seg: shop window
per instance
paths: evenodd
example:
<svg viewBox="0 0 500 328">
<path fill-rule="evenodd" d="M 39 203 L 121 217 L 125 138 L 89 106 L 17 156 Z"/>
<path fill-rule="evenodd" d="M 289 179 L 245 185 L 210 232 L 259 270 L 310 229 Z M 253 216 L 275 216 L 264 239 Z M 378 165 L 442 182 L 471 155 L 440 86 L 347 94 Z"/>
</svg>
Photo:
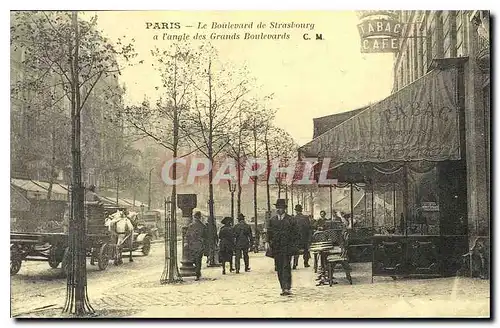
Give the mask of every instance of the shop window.
<svg viewBox="0 0 500 328">
<path fill-rule="evenodd" d="M 400 187 L 395 183 L 374 183 L 373 198 L 370 198 L 371 204 L 369 204 L 369 208 L 373 208 L 373 226 L 376 234 L 400 234 L 401 232 L 399 227 L 400 223 L 399 220 L 397 203 L 402 201 L 402 197 L 398 197 Z"/>
<path fill-rule="evenodd" d="M 430 171 L 424 172 L 409 170 L 408 179 L 408 217 L 406 225 L 408 235 L 440 235 L 440 221 L 437 174 L 436 168 L 432 168 Z"/>
</svg>

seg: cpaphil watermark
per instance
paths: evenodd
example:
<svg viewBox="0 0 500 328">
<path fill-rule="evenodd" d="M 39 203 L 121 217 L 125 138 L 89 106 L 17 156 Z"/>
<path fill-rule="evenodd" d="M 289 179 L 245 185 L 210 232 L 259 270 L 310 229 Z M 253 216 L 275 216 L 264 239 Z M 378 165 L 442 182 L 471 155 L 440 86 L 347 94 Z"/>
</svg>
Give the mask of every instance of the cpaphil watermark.
<svg viewBox="0 0 500 328">
<path fill-rule="evenodd" d="M 268 180 L 270 185 L 280 184 L 309 185 L 315 184 L 324 185 L 333 185 L 337 183 L 337 179 L 328 178 L 328 174 L 331 161 L 331 158 L 325 158 L 320 162 L 314 158 L 307 158 L 300 160 L 289 160 L 275 159 L 269 162 L 265 159 L 259 158 L 248 158 L 244 161 L 239 162 L 231 158 L 226 158 L 222 161 L 215 163 L 211 163 L 210 160 L 204 157 L 194 157 L 190 158 L 175 158 L 169 159 L 162 165 L 161 176 L 166 185 L 190 185 L 210 180 L 208 175 L 212 174 L 212 184 L 227 183 L 229 180 L 233 182 L 239 180 L 242 185 L 253 184 L 256 179 L 260 181 Z M 176 162 L 176 175 L 174 178 L 172 167 Z"/>
</svg>

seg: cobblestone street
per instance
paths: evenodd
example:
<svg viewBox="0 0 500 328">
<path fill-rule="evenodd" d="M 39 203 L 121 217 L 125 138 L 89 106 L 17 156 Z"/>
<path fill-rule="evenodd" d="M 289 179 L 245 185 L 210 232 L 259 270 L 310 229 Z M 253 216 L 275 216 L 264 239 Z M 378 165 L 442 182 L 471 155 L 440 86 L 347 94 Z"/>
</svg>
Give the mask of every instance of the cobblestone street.
<svg viewBox="0 0 500 328">
<path fill-rule="evenodd" d="M 489 316 L 489 281 L 464 278 L 418 279 L 403 279 L 394 281 L 390 278 L 378 277 L 371 283 L 371 263 L 353 264 L 353 286 L 349 285 L 340 272 L 336 274 L 338 285 L 316 287 L 312 268 L 300 267 L 293 272 L 293 295 L 289 297 L 279 296 L 279 286 L 271 259 L 261 254 L 251 254 L 251 272 L 221 274 L 221 268 L 204 268 L 202 280 L 196 281 L 192 278 L 185 278 L 183 283 L 175 285 L 160 285 L 159 280 L 163 267 L 163 245 L 157 243 L 148 257 L 137 256 L 133 263 L 124 262 L 120 267 L 109 266 L 106 271 L 100 272 L 89 266 L 89 293 L 91 302 L 96 310 L 119 310 L 119 316 L 142 317 L 173 317 L 177 318 L 192 317 L 418 317 L 441 316 Z M 12 284 L 16 286 L 16 294 L 12 296 L 12 316 L 48 316 L 47 311 L 36 314 L 32 310 L 46 306 L 61 307 L 64 300 L 66 279 L 54 276 L 54 270 L 44 268 L 41 272 L 29 268 L 29 263 L 18 276 L 12 277 Z M 26 291 L 18 295 L 21 290 Z"/>
</svg>

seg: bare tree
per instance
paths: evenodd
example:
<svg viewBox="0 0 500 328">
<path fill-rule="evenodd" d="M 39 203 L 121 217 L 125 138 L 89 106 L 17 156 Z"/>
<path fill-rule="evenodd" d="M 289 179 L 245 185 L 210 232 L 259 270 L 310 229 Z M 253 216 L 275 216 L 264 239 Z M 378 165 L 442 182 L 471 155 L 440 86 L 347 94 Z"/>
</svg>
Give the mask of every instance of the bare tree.
<svg viewBox="0 0 500 328">
<path fill-rule="evenodd" d="M 194 146 L 208 159 L 210 163 L 214 163 L 214 159 L 225 149 L 230 140 L 228 136 L 229 125 L 234 123 L 238 116 L 239 103 L 249 91 L 249 81 L 247 71 L 243 68 L 238 70 L 229 68 L 227 64 L 220 62 L 216 49 L 210 45 L 201 45 L 198 52 L 199 64 L 198 77 L 195 84 L 195 92 L 193 104 L 193 110 L 190 114 L 190 119 L 181 128 Z M 209 265 L 219 265 L 216 258 L 217 236 L 214 208 L 213 171 L 209 169 L 209 198 L 208 202 L 209 208 L 208 230 L 209 238 Z"/>
<path fill-rule="evenodd" d="M 266 145 L 266 154 L 268 157 L 268 163 L 278 164 L 282 167 L 286 167 L 296 158 L 297 152 L 297 145 L 289 133 L 282 129 L 275 126 L 270 126 L 265 134 L 264 141 Z M 268 174 L 268 180 L 275 180 L 277 188 L 277 198 L 282 198 L 282 192 L 286 187 L 286 174 L 278 173 L 275 179 L 271 179 L 269 176 L 270 172 Z"/>
<path fill-rule="evenodd" d="M 193 92 L 195 73 L 195 65 L 197 61 L 197 54 L 190 49 L 174 43 L 169 50 L 161 50 L 157 48 L 151 51 L 155 61 L 153 65 L 161 77 L 161 85 L 155 88 L 162 91 L 163 97 L 157 100 L 153 106 L 147 100 L 140 106 L 133 106 L 126 109 L 123 116 L 130 125 L 142 134 L 168 150 L 172 152 L 172 181 L 177 180 L 177 166 L 176 159 L 187 155 L 190 153 L 178 155 L 184 140 L 186 140 L 186 136 L 180 128 L 189 117 L 191 96 Z M 165 264 L 160 283 L 169 283 L 181 281 L 177 260 L 177 238 L 165 235 Z M 171 192 L 171 207 L 170 212 L 171 218 L 169 222 L 173 225 L 169 228 L 176 236 L 176 196 L 177 192 L 176 183 L 173 182 Z"/>
</svg>

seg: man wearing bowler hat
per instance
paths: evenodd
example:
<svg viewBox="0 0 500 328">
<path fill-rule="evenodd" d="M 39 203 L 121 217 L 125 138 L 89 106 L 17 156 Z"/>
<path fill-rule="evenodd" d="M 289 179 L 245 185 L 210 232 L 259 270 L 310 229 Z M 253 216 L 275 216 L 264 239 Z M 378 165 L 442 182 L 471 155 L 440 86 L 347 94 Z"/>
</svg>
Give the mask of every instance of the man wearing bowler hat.
<svg viewBox="0 0 500 328">
<path fill-rule="evenodd" d="M 282 291 L 280 295 L 284 296 L 291 295 L 291 285 L 292 275 L 291 266 L 292 256 L 298 253 L 297 243 L 300 239 L 299 231 L 296 220 L 289 215 L 285 213 L 287 206 L 285 199 L 278 199 L 275 205 L 277 210 L 277 215 L 271 218 L 269 222 L 266 247 L 274 259 L 280 284 Z"/>
<path fill-rule="evenodd" d="M 304 267 L 309 267 L 309 258 L 310 260 L 309 246 L 311 242 L 312 236 L 312 226 L 310 221 L 308 217 L 302 214 L 302 205 L 298 204 L 295 207 L 296 214 L 294 217 L 297 223 L 299 231 L 300 236 L 298 241 L 298 245 L 299 251 L 303 251 Z M 292 269 L 296 269 L 298 265 L 299 254 L 293 256 L 293 265 Z"/>
</svg>

